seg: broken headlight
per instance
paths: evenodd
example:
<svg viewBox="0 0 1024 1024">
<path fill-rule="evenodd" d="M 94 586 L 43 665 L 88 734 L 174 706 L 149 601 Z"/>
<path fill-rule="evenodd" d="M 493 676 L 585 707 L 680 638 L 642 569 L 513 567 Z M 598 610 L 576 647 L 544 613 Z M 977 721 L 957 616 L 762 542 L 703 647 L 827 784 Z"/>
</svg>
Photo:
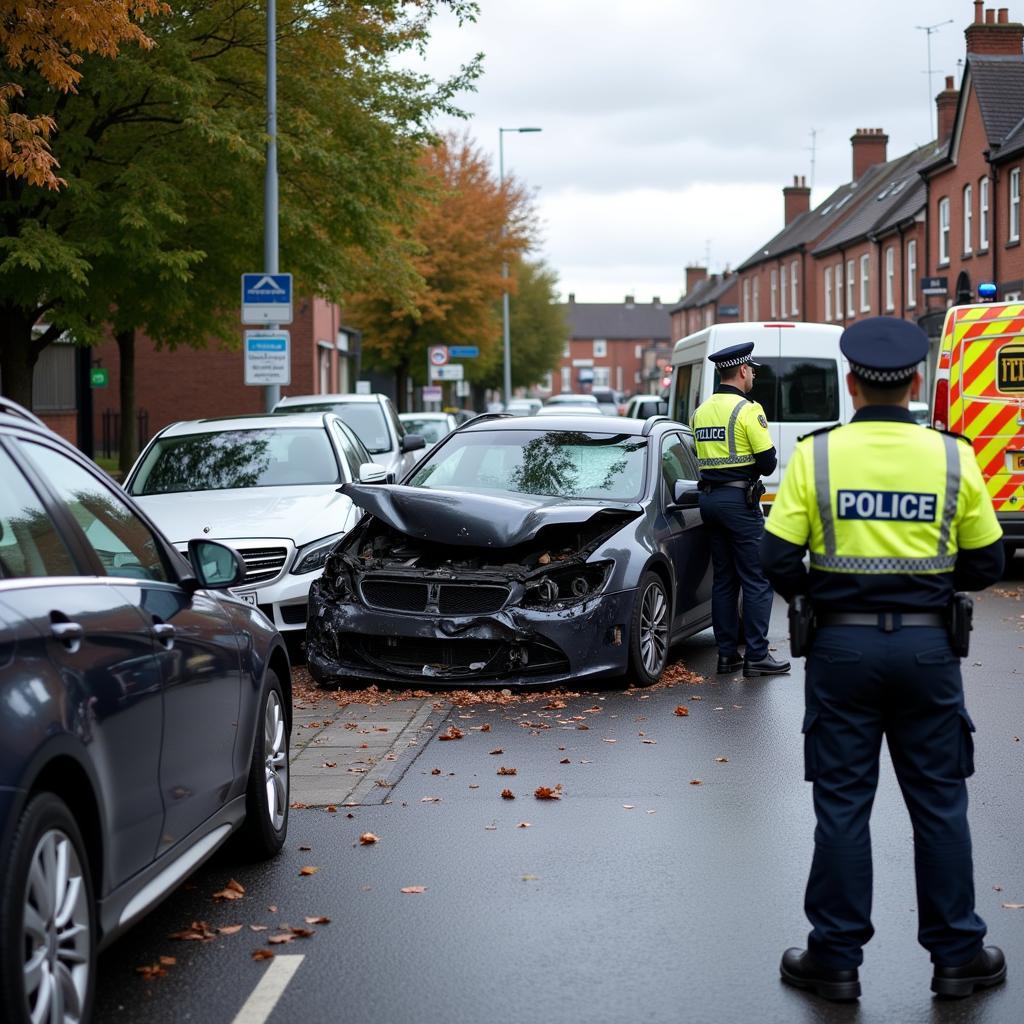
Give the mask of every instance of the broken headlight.
<svg viewBox="0 0 1024 1024">
<path fill-rule="evenodd" d="M 539 608 L 558 605 L 569 605 L 578 603 L 600 592 L 607 582 L 613 563 L 605 562 L 580 565 L 547 573 L 542 577 L 527 584 L 522 603 L 524 607 Z"/>
<path fill-rule="evenodd" d="M 323 569 L 328 557 L 336 544 L 345 535 L 342 533 L 335 533 L 306 545 L 298 550 L 291 573 L 296 575 L 303 574 Z"/>
</svg>

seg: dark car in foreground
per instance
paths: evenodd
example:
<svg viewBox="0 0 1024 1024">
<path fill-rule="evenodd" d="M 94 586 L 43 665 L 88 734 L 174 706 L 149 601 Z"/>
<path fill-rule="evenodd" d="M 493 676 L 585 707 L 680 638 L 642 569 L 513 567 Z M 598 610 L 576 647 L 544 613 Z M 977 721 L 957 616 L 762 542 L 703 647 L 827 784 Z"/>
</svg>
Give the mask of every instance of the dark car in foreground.
<svg viewBox="0 0 1024 1024">
<path fill-rule="evenodd" d="M 689 429 L 664 418 L 643 422 L 582 413 L 577 417 L 530 417 L 483 416 L 445 438 L 402 486 L 345 485 L 343 489 L 368 514 L 329 556 L 324 574 L 311 588 L 307 637 L 308 666 L 317 682 L 333 685 L 354 680 L 441 681 L 463 685 L 547 684 L 618 676 L 645 686 L 654 682 L 665 668 L 670 644 L 710 625 L 710 552 L 697 505 L 697 464 Z"/>
<path fill-rule="evenodd" d="M 251 858 L 270 857 L 284 844 L 288 821 L 288 751 L 291 720 L 291 670 L 282 638 L 262 613 L 227 592 L 244 581 L 246 565 L 233 549 L 211 540 L 191 540 L 186 561 L 139 510 L 97 467 L 14 403 L 0 399 L 0 758 L 0 1019 L 6 1024 L 47 1021 L 80 1024 L 90 1019 L 97 953 L 173 889 L 231 835 L 237 834 L 239 852 Z"/>
</svg>

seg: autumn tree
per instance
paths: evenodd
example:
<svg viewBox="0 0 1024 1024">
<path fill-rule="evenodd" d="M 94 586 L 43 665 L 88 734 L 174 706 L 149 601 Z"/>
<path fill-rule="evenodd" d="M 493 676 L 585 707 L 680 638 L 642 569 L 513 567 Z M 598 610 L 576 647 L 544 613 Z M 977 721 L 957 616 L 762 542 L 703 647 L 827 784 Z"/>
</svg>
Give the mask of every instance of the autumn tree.
<svg viewBox="0 0 1024 1024">
<path fill-rule="evenodd" d="M 55 174 L 59 162 L 50 149 L 49 138 L 58 127 L 57 114 L 63 97 L 76 92 L 83 76 L 79 69 L 86 55 L 95 54 L 114 59 L 126 42 L 149 49 L 154 43 L 139 24 L 145 17 L 169 12 L 169 7 L 159 0 L 0 0 L 0 57 L 4 70 L 0 79 L 0 173 L 25 180 L 34 185 L 55 189 L 66 183 Z M 28 113 L 48 88 L 59 97 L 54 111 Z M 32 81 L 32 88 L 26 91 L 26 81 Z"/>
<path fill-rule="evenodd" d="M 500 186 L 486 158 L 467 136 L 450 134 L 424 149 L 421 157 L 422 197 L 411 222 L 395 230 L 398 238 L 408 251 L 420 281 L 408 302 L 397 292 L 386 274 L 380 274 L 347 305 L 352 317 L 364 329 L 364 352 L 373 364 L 394 372 L 399 402 L 404 405 L 407 379 L 426 384 L 426 352 L 431 345 L 474 345 L 481 349 L 481 363 L 492 362 L 501 343 L 501 323 L 497 303 L 505 286 L 514 291 L 515 278 L 502 278 L 502 262 L 513 263 L 530 245 L 535 232 L 535 214 L 525 189 L 510 177 Z"/>
</svg>

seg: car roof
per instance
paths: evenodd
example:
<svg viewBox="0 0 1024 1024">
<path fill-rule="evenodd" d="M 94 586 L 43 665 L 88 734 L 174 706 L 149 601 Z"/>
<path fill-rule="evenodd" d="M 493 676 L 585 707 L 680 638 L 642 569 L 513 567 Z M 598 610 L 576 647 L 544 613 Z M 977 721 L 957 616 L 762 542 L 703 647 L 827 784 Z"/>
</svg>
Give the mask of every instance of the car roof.
<svg viewBox="0 0 1024 1024">
<path fill-rule="evenodd" d="M 276 409 L 296 404 L 321 404 L 326 405 L 342 403 L 347 404 L 368 403 L 378 403 L 384 396 L 379 393 L 373 393 L 368 395 L 349 393 L 330 393 L 326 394 L 293 395 L 282 398 L 278 403 Z"/>
<path fill-rule="evenodd" d="M 280 429 L 284 427 L 313 428 L 324 426 L 324 412 L 302 412 L 285 414 L 273 413 L 234 416 L 181 421 L 170 424 L 161 432 L 160 437 L 202 433 L 215 433 L 232 430 Z"/>
<path fill-rule="evenodd" d="M 423 412 L 404 412 L 399 414 L 400 419 L 404 420 L 423 419 L 438 419 L 438 420 L 451 418 L 454 414 L 443 412 L 430 411 L 430 412 L 425 411 Z"/>
<path fill-rule="evenodd" d="M 468 433 L 495 430 L 517 430 L 534 432 L 540 430 L 565 431 L 582 431 L 590 433 L 644 435 L 646 420 L 611 417 L 598 413 L 581 412 L 573 416 L 562 414 L 549 416 L 542 411 L 527 420 L 499 415 L 478 418 L 462 426 L 459 433 Z M 677 429 L 679 425 L 666 420 L 666 422 Z"/>
</svg>

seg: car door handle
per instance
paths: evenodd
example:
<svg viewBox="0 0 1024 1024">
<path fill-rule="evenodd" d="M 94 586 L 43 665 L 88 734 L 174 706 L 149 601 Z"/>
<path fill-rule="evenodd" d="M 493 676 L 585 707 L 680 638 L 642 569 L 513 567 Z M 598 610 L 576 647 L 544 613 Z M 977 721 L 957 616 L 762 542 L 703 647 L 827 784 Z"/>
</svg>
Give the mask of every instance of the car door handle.
<svg viewBox="0 0 1024 1024">
<path fill-rule="evenodd" d="M 80 624 L 73 622 L 56 622 L 51 624 L 51 635 L 57 640 L 71 653 L 76 653 L 80 648 L 84 635 L 84 629 Z"/>
<path fill-rule="evenodd" d="M 163 646 L 169 650 L 173 648 L 175 635 L 176 631 L 173 625 L 166 623 L 156 623 L 151 628 L 151 635 Z"/>
</svg>

